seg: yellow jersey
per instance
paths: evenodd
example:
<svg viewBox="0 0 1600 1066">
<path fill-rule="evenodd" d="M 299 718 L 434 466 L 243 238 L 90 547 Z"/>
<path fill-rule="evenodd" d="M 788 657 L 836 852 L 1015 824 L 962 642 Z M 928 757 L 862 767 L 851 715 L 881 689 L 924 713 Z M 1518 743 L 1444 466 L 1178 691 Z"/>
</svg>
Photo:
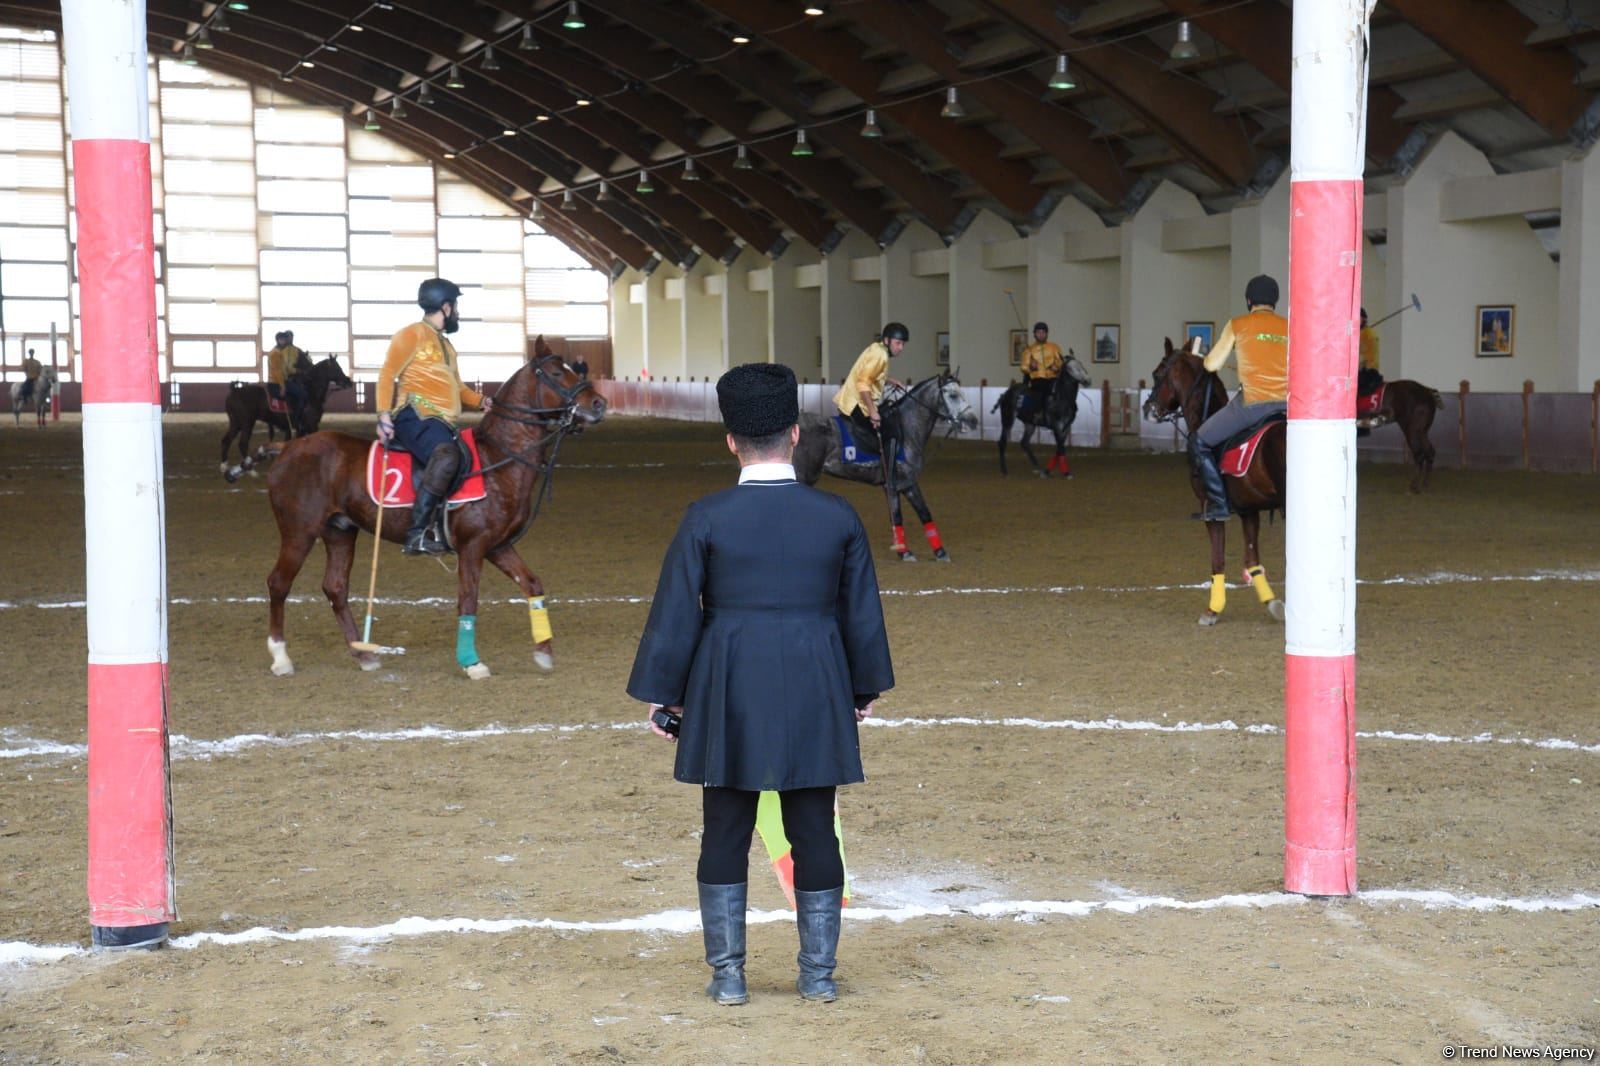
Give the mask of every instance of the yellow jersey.
<svg viewBox="0 0 1600 1066">
<path fill-rule="evenodd" d="M 1238 372 L 1246 404 L 1285 400 L 1287 396 L 1287 356 L 1288 334 L 1286 319 L 1267 307 L 1257 307 L 1227 323 L 1204 362 L 1205 369 L 1217 372 L 1237 350 Z"/>
<path fill-rule="evenodd" d="M 425 320 L 407 326 L 394 334 L 376 384 L 375 401 L 377 410 L 394 412 L 405 406 L 414 407 L 419 418 L 438 417 L 453 425 L 465 407 L 482 407 L 482 396 L 460 382 L 457 352 L 443 334 Z"/>
<path fill-rule="evenodd" d="M 42 367 L 39 361 L 35 358 L 28 356 L 23 362 L 22 367 L 26 380 L 33 381 L 37 380 L 42 374 Z"/>
<path fill-rule="evenodd" d="M 1379 370 L 1380 356 L 1380 341 L 1375 329 L 1369 327 L 1360 329 L 1359 342 L 1359 365 L 1363 369 Z"/>
<path fill-rule="evenodd" d="M 298 361 L 302 351 L 293 345 L 277 346 L 268 352 L 268 382 L 280 386 L 284 385 L 289 377 L 298 373 Z"/>
<path fill-rule="evenodd" d="M 859 393 L 866 390 L 875 403 L 881 400 L 884 382 L 887 378 L 890 355 L 882 342 L 873 342 L 858 357 L 835 397 L 836 408 L 847 418 L 861 406 Z"/>
<path fill-rule="evenodd" d="M 1061 349 L 1055 343 L 1047 341 L 1030 345 L 1023 351 L 1020 367 L 1022 373 L 1034 379 L 1053 379 L 1058 378 L 1064 366 L 1064 359 Z"/>
</svg>

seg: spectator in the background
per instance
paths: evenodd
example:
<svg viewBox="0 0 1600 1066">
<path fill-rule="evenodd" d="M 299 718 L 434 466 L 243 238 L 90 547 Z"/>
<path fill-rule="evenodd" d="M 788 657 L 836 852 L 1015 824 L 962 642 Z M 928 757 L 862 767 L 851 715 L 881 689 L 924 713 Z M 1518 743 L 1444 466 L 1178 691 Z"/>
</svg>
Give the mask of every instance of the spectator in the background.
<svg viewBox="0 0 1600 1066">
<path fill-rule="evenodd" d="M 580 354 L 570 362 L 571 369 L 582 379 L 587 379 L 589 375 L 589 365 L 586 359 Z"/>
</svg>

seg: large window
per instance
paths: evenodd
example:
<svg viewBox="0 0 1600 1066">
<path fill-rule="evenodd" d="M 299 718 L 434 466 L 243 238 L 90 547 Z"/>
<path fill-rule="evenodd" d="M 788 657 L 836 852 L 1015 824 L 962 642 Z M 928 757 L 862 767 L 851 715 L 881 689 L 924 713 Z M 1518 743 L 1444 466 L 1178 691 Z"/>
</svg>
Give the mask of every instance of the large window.
<svg viewBox="0 0 1600 1066">
<path fill-rule="evenodd" d="M 413 299 L 422 279 L 445 275 L 463 286 L 462 370 L 468 381 L 501 380 L 520 364 L 533 333 L 570 337 L 605 336 L 608 280 L 513 209 L 449 172 L 351 121 L 340 108 L 313 107 L 200 67 L 163 58 L 150 64 L 152 202 L 158 346 L 163 380 L 253 379 L 263 372 L 263 352 L 279 329 L 292 329 L 301 348 L 346 356 L 358 379 L 376 377 L 392 333 L 421 315 Z M 75 338 L 81 334 L 65 81 L 56 33 L 0 27 L 0 303 L 5 329 L 0 372 L 14 380 L 28 346 L 48 364 L 50 327 L 57 331 L 55 362 L 65 379 L 76 378 Z"/>
</svg>

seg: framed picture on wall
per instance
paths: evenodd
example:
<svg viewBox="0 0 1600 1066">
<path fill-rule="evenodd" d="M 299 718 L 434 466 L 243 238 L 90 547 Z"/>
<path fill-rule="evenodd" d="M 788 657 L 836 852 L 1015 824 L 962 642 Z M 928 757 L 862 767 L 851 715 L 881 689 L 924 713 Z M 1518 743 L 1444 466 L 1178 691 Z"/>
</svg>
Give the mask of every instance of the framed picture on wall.
<svg viewBox="0 0 1600 1066">
<path fill-rule="evenodd" d="M 1091 350 L 1093 363 L 1120 363 L 1120 326 L 1116 324 L 1095 324 L 1092 328 L 1092 339 Z"/>
<path fill-rule="evenodd" d="M 1184 348 L 1204 357 L 1209 352 L 1213 345 L 1215 328 L 1213 322 L 1190 321 L 1184 323 Z M 1198 348 L 1190 347 L 1197 337 L 1199 341 Z"/>
<path fill-rule="evenodd" d="M 1028 344 L 1027 332 L 1022 329 L 1012 329 L 1008 331 L 1009 365 L 1014 366 L 1020 366 L 1023 353 Z"/>
<path fill-rule="evenodd" d="M 1477 305 L 1476 310 L 1476 356 L 1482 358 L 1513 357 L 1514 351 L 1515 305 Z"/>
<path fill-rule="evenodd" d="M 950 333 L 946 331 L 937 331 L 936 336 L 936 365 L 946 367 L 950 365 Z"/>
</svg>

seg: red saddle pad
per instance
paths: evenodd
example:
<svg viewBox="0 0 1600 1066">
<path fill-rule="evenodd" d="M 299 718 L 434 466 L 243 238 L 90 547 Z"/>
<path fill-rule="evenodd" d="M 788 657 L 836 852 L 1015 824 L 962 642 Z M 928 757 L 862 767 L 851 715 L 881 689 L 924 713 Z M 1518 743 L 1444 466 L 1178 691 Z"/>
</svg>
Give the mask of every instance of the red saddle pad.
<svg viewBox="0 0 1600 1066">
<path fill-rule="evenodd" d="M 286 415 L 288 411 L 286 401 L 280 398 L 274 397 L 269 394 L 268 399 L 268 403 L 269 411 L 275 414 Z"/>
<path fill-rule="evenodd" d="M 1247 472 L 1263 437 L 1278 422 L 1272 422 L 1263 427 L 1242 443 L 1227 450 L 1224 454 L 1221 465 L 1221 471 L 1224 475 L 1237 477 L 1242 476 Z"/>
<path fill-rule="evenodd" d="M 1377 415 L 1382 406 L 1387 384 L 1383 384 L 1375 392 L 1357 398 L 1356 407 L 1356 417 L 1368 417 Z"/>
<path fill-rule="evenodd" d="M 382 502 L 384 507 L 403 507 L 412 505 L 416 499 L 412 480 L 413 460 L 412 454 L 394 448 L 388 449 L 386 461 L 381 445 L 375 441 L 369 450 L 366 483 L 369 496 L 375 504 L 380 500 L 380 476 L 384 484 Z M 473 430 L 467 429 L 461 433 L 470 453 L 472 473 L 449 499 L 451 506 L 485 499 L 486 491 L 481 461 Z"/>
</svg>

